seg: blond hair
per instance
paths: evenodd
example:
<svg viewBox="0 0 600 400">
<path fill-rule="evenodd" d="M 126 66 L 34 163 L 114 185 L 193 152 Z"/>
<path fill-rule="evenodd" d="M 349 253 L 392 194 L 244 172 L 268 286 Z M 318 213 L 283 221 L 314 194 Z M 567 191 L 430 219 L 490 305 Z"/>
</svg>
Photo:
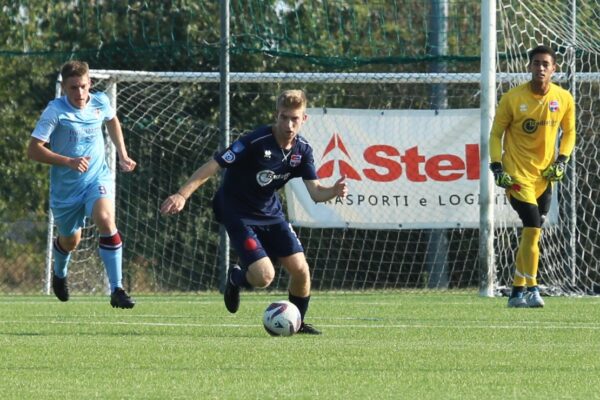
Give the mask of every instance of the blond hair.
<svg viewBox="0 0 600 400">
<path fill-rule="evenodd" d="M 68 78 L 73 77 L 83 77 L 89 73 L 89 67 L 87 62 L 82 61 L 72 60 L 63 64 L 61 68 L 61 78 L 64 83 Z"/>
<path fill-rule="evenodd" d="M 305 109 L 307 105 L 307 99 L 304 91 L 300 90 L 286 90 L 280 94 L 276 102 L 276 106 L 277 112 L 283 108 L 288 109 Z"/>
</svg>

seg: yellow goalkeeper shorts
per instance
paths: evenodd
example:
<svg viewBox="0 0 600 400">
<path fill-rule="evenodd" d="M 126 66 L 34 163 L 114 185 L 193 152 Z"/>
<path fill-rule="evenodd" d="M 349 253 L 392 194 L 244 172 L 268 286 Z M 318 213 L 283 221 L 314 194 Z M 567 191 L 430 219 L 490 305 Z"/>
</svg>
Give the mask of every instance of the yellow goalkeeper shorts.
<svg viewBox="0 0 600 400">
<path fill-rule="evenodd" d="M 548 184 L 553 184 L 543 177 L 534 181 L 533 180 L 525 181 L 517 181 L 517 185 L 510 188 L 506 190 L 506 194 L 509 198 L 513 197 L 518 200 L 524 202 L 532 204 L 537 205 L 537 200 L 545 191 L 548 187 Z"/>
</svg>

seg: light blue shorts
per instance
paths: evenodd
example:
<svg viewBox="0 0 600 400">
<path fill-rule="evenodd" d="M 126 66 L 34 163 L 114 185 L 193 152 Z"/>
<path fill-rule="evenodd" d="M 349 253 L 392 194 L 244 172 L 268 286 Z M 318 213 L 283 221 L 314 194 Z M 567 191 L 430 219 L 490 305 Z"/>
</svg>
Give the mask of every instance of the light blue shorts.
<svg viewBox="0 0 600 400">
<path fill-rule="evenodd" d="M 57 227 L 59 236 L 65 237 L 74 235 L 80 229 L 85 226 L 85 218 L 91 218 L 94 206 L 97 200 L 101 198 L 107 198 L 114 199 L 114 190 L 112 186 L 112 182 L 108 182 L 104 180 L 88 186 L 88 187 L 82 194 L 80 201 L 68 206 L 52 207 L 54 222 Z"/>
</svg>

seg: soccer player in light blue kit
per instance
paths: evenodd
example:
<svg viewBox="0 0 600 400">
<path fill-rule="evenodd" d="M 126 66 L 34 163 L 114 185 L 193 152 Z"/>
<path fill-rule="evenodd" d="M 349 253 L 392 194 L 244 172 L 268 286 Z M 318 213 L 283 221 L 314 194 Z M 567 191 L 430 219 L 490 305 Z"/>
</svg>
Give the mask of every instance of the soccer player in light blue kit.
<svg viewBox="0 0 600 400">
<path fill-rule="evenodd" d="M 261 127 L 243 136 L 200 167 L 176 193 L 168 197 L 161 206 L 161 212 L 166 215 L 180 213 L 191 194 L 222 168 L 226 169 L 223 181 L 213 200 L 213 207 L 217 220 L 224 225 L 241 262 L 242 268 L 236 265 L 228 270 L 226 287 L 224 297 L 226 307 L 231 314 L 237 312 L 240 301 L 240 288 L 265 288 L 274 280 L 275 272 L 271 258 L 277 258 L 290 276 L 289 301 L 298 307 L 302 320 L 299 333 L 310 334 L 321 334 L 316 328 L 303 322 L 310 301 L 310 272 L 303 248 L 291 226 L 285 219 L 277 192 L 292 178 L 302 178 L 312 200 L 316 202 L 325 202 L 337 196 L 344 197 L 347 193 L 346 177 L 341 177 L 331 186 L 324 186 L 318 180 L 314 164 L 312 148 L 299 132 L 306 119 L 306 96 L 302 90 L 287 90 L 278 97 L 276 107 L 276 120 L 274 124 Z"/>
<path fill-rule="evenodd" d="M 88 64 L 80 61 L 69 61 L 62 66 L 61 71 L 63 96 L 50 102 L 40 117 L 32 134 L 28 149 L 29 159 L 51 165 L 50 176 L 50 204 L 59 235 L 53 243 L 54 261 L 52 283 L 53 291 L 60 301 L 69 301 L 69 291 L 67 281 L 68 266 L 72 252 L 79 244 L 85 217 L 91 217 L 99 230 L 99 254 L 105 266 L 111 288 L 111 306 L 121 308 L 133 308 L 136 302 L 122 289 L 122 241 L 115 222 L 114 203 L 114 184 L 105 159 L 104 140 L 102 128 L 105 122 L 110 137 L 116 148 L 120 167 L 125 172 L 133 171 L 137 163 L 129 157 L 126 150 L 119 120 L 106 95 L 102 92 L 90 93 L 91 83 Z"/>
</svg>

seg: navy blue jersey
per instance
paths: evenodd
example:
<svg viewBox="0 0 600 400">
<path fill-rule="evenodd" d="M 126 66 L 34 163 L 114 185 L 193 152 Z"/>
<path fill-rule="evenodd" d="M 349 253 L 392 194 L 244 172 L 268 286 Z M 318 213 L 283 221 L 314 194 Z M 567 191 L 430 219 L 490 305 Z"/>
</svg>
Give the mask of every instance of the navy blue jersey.
<svg viewBox="0 0 600 400">
<path fill-rule="evenodd" d="M 224 223 L 231 219 L 239 219 L 248 224 L 262 225 L 277 223 L 285 220 L 280 200 L 276 191 L 285 185 L 292 178 L 300 177 L 304 180 L 317 180 L 312 148 L 303 137 L 297 135 L 291 149 L 283 150 L 276 141 L 271 125 L 258 128 L 252 132 L 242 136 L 223 151 L 216 154 L 214 158 L 221 167 L 226 168 L 223 181 L 214 199 L 214 206 L 217 219 Z"/>
</svg>

